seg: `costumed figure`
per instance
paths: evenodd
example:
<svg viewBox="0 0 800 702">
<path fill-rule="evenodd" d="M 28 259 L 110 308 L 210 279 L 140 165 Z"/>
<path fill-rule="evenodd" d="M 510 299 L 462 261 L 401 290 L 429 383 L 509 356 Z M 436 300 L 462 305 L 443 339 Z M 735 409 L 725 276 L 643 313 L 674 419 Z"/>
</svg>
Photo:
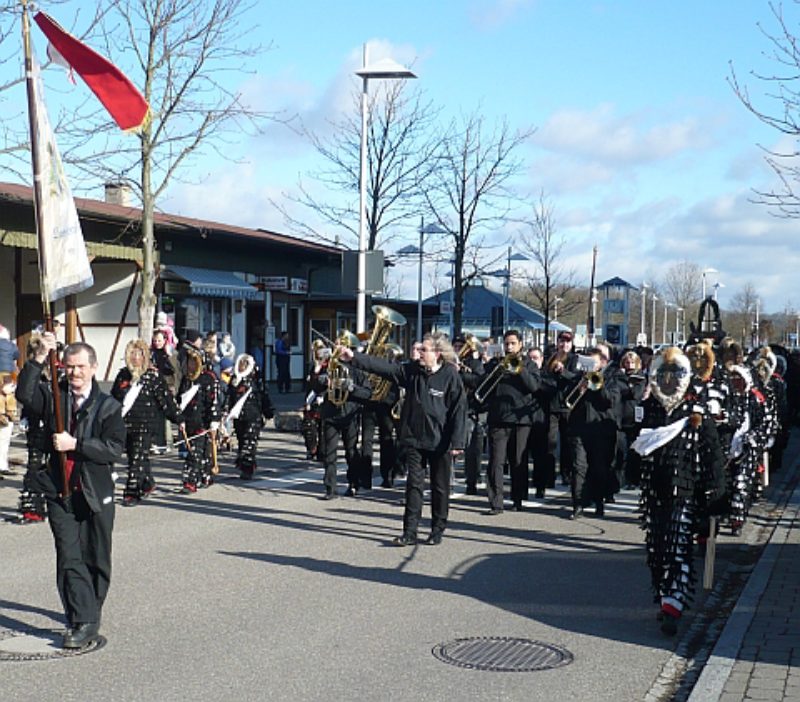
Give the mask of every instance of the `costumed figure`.
<svg viewBox="0 0 800 702">
<path fill-rule="evenodd" d="M 18 504 L 18 521 L 22 523 L 32 523 L 44 521 L 46 517 L 46 501 L 44 493 L 37 486 L 36 476 L 39 471 L 45 469 L 47 458 L 47 438 L 44 428 L 44 423 L 41 417 L 33 413 L 30 407 L 24 406 L 21 413 L 20 426 L 26 428 L 27 462 L 27 467 Z M 33 359 L 41 344 L 41 335 L 37 332 L 32 334 L 29 340 L 27 356 L 28 360 Z M 45 365 L 42 369 L 41 381 L 49 391 L 50 381 L 49 367 Z"/>
<path fill-rule="evenodd" d="M 662 632 L 669 635 L 676 633 L 679 617 L 692 600 L 695 578 L 692 535 L 702 521 L 722 507 L 724 494 L 724 458 L 721 451 L 715 423 L 704 406 L 686 397 L 691 378 L 691 363 L 679 348 L 669 347 L 654 358 L 650 370 L 650 397 L 643 402 L 644 411 L 643 426 L 639 436 L 632 446 L 642 457 L 641 524 L 646 533 L 647 564 L 650 569 L 655 603 L 659 605 Z"/>
<path fill-rule="evenodd" d="M 777 401 L 773 387 L 770 382 L 777 365 L 776 357 L 767 346 L 758 349 L 755 355 L 749 360 L 753 371 L 753 394 L 758 402 L 757 421 L 752 425 L 753 439 L 758 451 L 758 479 L 752 484 L 752 495 L 754 503 L 761 498 L 766 482 L 766 469 L 769 452 L 774 446 L 779 429 Z"/>
<path fill-rule="evenodd" d="M 271 419 L 275 414 L 269 394 L 259 388 L 257 369 L 254 358 L 248 354 L 242 354 L 236 359 L 234 373 L 229 386 L 227 398 L 228 418 L 232 420 L 237 439 L 237 450 L 236 467 L 240 472 L 240 479 L 252 479 L 256 466 L 256 457 L 258 437 L 266 419 Z"/>
<path fill-rule="evenodd" d="M 152 475 L 150 456 L 152 438 L 164 424 L 164 418 L 181 425 L 183 420 L 165 379 L 154 367 L 149 365 L 150 350 L 144 340 L 134 339 L 127 344 L 125 351 L 126 366 L 118 372 L 110 394 L 122 404 L 122 415 L 127 429 L 126 452 L 128 463 L 128 474 L 122 500 L 122 506 L 134 506 L 154 491 L 156 484 Z"/>
<path fill-rule="evenodd" d="M 220 422 L 220 409 L 219 382 L 215 374 L 206 364 L 206 355 L 202 350 L 190 344 L 185 344 L 184 348 L 186 352 L 186 372 L 181 382 L 180 407 L 185 423 L 184 440 L 186 444 L 187 452 L 183 476 L 183 494 L 195 493 L 199 487 L 209 487 L 213 482 L 213 475 L 217 468 L 214 462 L 215 454 L 213 433 L 218 430 Z"/>
</svg>

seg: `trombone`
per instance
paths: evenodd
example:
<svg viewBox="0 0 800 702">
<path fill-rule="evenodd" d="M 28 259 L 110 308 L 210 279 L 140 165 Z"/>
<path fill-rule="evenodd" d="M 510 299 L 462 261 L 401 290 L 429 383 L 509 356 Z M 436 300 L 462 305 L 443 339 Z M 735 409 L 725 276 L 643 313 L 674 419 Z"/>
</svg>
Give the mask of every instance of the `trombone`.
<svg viewBox="0 0 800 702">
<path fill-rule="evenodd" d="M 602 389 L 604 385 L 603 371 L 593 370 L 585 373 L 581 380 L 572 389 L 566 397 L 564 401 L 565 408 L 571 411 L 585 394 L 588 391 L 596 392 Z"/>
<path fill-rule="evenodd" d="M 475 400 L 479 403 L 483 403 L 486 399 L 496 388 L 502 378 L 506 373 L 519 374 L 523 367 L 523 360 L 520 354 L 516 353 L 508 353 L 502 358 L 494 368 L 477 387 L 474 394 Z"/>
</svg>

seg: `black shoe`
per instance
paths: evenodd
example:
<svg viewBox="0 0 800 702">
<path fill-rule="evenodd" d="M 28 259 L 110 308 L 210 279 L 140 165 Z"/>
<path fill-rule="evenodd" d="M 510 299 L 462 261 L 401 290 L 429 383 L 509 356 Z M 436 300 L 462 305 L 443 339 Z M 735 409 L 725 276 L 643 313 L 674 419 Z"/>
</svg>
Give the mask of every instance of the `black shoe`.
<svg viewBox="0 0 800 702">
<path fill-rule="evenodd" d="M 523 507 L 522 502 L 521 500 L 515 500 L 512 507 L 513 511 L 517 512 L 521 512 L 523 511 Z"/>
<path fill-rule="evenodd" d="M 407 534 L 403 534 L 400 536 L 396 537 L 392 540 L 392 544 L 396 546 L 402 546 L 400 547 L 415 545 L 417 541 L 416 537 L 413 537 Z"/>
<path fill-rule="evenodd" d="M 616 503 L 615 495 L 611 495 L 605 498 L 605 503 L 612 504 Z"/>
<path fill-rule="evenodd" d="M 570 520 L 575 520 L 579 519 L 583 516 L 584 512 L 582 507 L 576 507 L 578 508 L 574 508 L 570 516 Z"/>
<path fill-rule="evenodd" d="M 601 501 L 597 503 L 595 512 L 595 516 L 599 518 L 603 518 L 604 516 L 604 503 Z"/>
<path fill-rule="evenodd" d="M 357 496 L 358 492 L 358 488 L 355 486 L 351 484 L 347 489 L 344 494 L 348 497 L 353 497 Z"/>
<path fill-rule="evenodd" d="M 379 487 L 384 488 L 392 488 L 394 485 L 392 480 L 390 479 L 384 479 Z"/>
<path fill-rule="evenodd" d="M 543 489 L 537 489 L 535 495 L 536 499 L 543 499 L 545 496 L 545 489 L 541 488 Z"/>
<path fill-rule="evenodd" d="M 677 633 L 678 625 L 678 619 L 674 617 L 667 613 L 664 613 L 663 618 L 661 622 L 661 632 L 668 636 L 672 636 Z"/>
<path fill-rule="evenodd" d="M 468 495 L 477 495 L 478 493 L 477 487 L 473 485 L 469 485 L 466 487 L 465 494 Z"/>
<path fill-rule="evenodd" d="M 98 631 L 99 627 L 97 623 L 80 623 L 71 628 L 64 636 L 63 644 L 63 648 L 70 649 L 79 649 L 85 647 L 95 639 L 98 635 Z"/>
<path fill-rule="evenodd" d="M 492 508 L 485 512 L 484 511 L 484 515 L 489 516 L 494 516 L 499 515 L 503 513 L 503 509 L 493 508 Z"/>
<path fill-rule="evenodd" d="M 442 533 L 431 533 L 425 543 L 428 545 L 437 545 L 441 544 L 442 540 Z"/>
</svg>

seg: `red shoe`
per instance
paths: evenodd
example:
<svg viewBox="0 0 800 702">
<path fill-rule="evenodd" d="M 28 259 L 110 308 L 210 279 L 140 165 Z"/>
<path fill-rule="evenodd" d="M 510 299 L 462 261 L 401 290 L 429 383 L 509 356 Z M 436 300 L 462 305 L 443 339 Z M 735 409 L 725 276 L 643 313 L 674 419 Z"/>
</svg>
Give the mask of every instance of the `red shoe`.
<svg viewBox="0 0 800 702">
<path fill-rule="evenodd" d="M 123 496 L 122 506 L 129 507 L 135 506 L 139 503 L 139 499 L 136 497 L 131 495 Z"/>
<path fill-rule="evenodd" d="M 192 494 L 197 492 L 197 486 L 193 484 L 188 482 L 184 482 L 181 492 L 184 494 Z"/>
<path fill-rule="evenodd" d="M 30 512 L 23 512 L 22 517 L 23 521 L 28 522 L 40 522 L 44 521 L 44 517 L 36 513 Z"/>
<path fill-rule="evenodd" d="M 156 488 L 155 484 L 153 484 L 142 490 L 142 498 L 144 498 L 148 497 L 154 492 Z"/>
</svg>

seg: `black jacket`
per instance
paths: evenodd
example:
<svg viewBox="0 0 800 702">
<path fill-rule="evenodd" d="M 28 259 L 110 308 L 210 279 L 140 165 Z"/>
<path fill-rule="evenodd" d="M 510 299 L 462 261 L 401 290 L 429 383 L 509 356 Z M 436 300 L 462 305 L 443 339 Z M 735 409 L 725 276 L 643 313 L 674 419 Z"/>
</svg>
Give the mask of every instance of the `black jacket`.
<svg viewBox="0 0 800 702">
<path fill-rule="evenodd" d="M 75 427 L 70 433 L 77 438 L 77 446 L 74 452 L 75 466 L 86 501 L 93 512 L 100 512 L 103 506 L 113 501 L 114 485 L 112 474 L 113 463 L 121 461 L 125 445 L 126 429 L 121 413 L 121 406 L 115 399 L 100 391 L 97 381 L 93 381 L 90 395 L 81 407 L 75 418 Z M 41 382 L 43 365 L 29 360 L 20 372 L 16 393 L 18 400 L 44 420 L 47 435 L 55 434 L 55 422 L 52 392 L 49 385 Z M 54 450 L 49 442 L 45 447 L 50 459 L 49 468 L 40 471 L 36 478 L 41 491 L 49 498 L 56 499 L 63 489 L 59 453 Z M 60 399 L 65 428 L 72 424 L 70 395 L 68 383 L 64 379 L 60 384 L 61 388 Z"/>
<path fill-rule="evenodd" d="M 446 362 L 436 372 L 430 372 L 417 362 L 397 364 L 365 354 L 355 353 L 351 365 L 392 380 L 406 391 L 399 427 L 398 442 L 402 445 L 420 450 L 442 453 L 450 449 L 463 449 L 465 445 L 466 411 L 467 406 L 464 386 L 456 367 Z"/>
<path fill-rule="evenodd" d="M 486 400 L 488 408 L 487 422 L 489 426 L 514 425 L 532 425 L 533 413 L 542 410 L 541 401 L 548 402 L 546 396 L 536 397 L 549 386 L 554 387 L 553 381 L 544 382 L 537 366 L 525 357 L 518 373 L 507 372 L 502 375 L 495 388 Z M 500 359 L 494 359 L 486 365 L 486 378 L 494 371 L 500 363 Z"/>
<path fill-rule="evenodd" d="M 175 423 L 180 424 L 183 420 L 174 397 L 170 391 L 165 380 L 156 370 L 148 369 L 139 379 L 141 390 L 130 408 L 124 417 L 126 426 L 148 427 L 154 432 L 158 424 L 163 423 L 163 416 Z M 111 390 L 111 395 L 122 404 L 133 386 L 133 378 L 129 369 L 125 367 L 118 372 Z"/>
</svg>

